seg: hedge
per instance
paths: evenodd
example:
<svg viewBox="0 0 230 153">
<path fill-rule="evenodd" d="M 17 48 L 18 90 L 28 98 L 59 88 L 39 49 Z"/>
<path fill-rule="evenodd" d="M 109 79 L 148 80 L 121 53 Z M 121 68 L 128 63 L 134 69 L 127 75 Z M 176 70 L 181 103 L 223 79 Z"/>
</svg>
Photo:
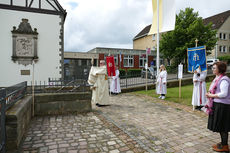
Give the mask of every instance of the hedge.
<svg viewBox="0 0 230 153">
<path fill-rule="evenodd" d="M 141 73 L 141 69 L 128 69 L 127 71 L 127 75 L 135 76 L 136 75 L 140 75 Z"/>
<path fill-rule="evenodd" d="M 141 74 L 141 69 L 127 69 L 127 71 L 124 69 L 119 69 L 120 73 L 120 77 L 127 75 L 130 76 L 136 76 Z"/>
<path fill-rule="evenodd" d="M 218 56 L 218 59 L 221 61 L 228 62 L 226 63 L 230 64 L 230 55 L 227 55 L 223 56 Z"/>
<path fill-rule="evenodd" d="M 120 78 L 121 76 L 125 76 L 126 74 L 126 70 L 124 69 L 119 69 L 120 76 L 119 74 Z"/>
</svg>

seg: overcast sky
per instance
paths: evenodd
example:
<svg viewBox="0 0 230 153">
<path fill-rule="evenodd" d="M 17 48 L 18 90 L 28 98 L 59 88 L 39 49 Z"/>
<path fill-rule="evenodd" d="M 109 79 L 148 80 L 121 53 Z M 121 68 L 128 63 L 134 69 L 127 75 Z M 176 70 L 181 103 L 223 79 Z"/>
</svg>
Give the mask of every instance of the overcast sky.
<svg viewBox="0 0 230 153">
<path fill-rule="evenodd" d="M 123 48 L 132 49 L 132 39 L 146 26 L 152 23 L 152 0 L 58 0 L 62 6 L 67 12 L 67 17 L 65 21 L 65 31 L 64 36 L 65 42 L 65 51 L 80 52 L 86 52 L 96 47 Z M 229 10 L 230 10 L 230 0 L 176 0 L 176 9 L 178 14 L 181 9 L 183 10 L 187 7 L 193 8 L 196 12 L 198 11 L 200 16 L 204 18 Z"/>
</svg>

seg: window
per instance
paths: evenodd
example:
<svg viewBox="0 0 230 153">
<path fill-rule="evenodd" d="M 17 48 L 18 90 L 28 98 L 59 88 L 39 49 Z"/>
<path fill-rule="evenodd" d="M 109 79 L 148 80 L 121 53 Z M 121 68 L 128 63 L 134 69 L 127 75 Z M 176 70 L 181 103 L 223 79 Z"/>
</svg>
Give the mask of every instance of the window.
<svg viewBox="0 0 230 153">
<path fill-rule="evenodd" d="M 222 50 L 224 51 L 222 52 L 228 52 L 226 50 L 226 46 L 223 46 Z"/>
<path fill-rule="evenodd" d="M 146 62 L 146 56 L 145 58 L 142 54 L 140 57 L 139 55 L 139 67 L 144 67 Z"/>
<path fill-rule="evenodd" d="M 133 56 L 131 55 L 125 55 L 124 58 L 124 67 L 133 67 Z"/>
<path fill-rule="evenodd" d="M 114 55 L 114 64 L 117 65 L 118 65 L 118 55 Z"/>
<path fill-rule="evenodd" d="M 219 38 L 222 39 L 222 33 L 219 33 Z"/>
<path fill-rule="evenodd" d="M 155 40 L 155 34 L 152 35 L 152 40 Z"/>
<path fill-rule="evenodd" d="M 219 46 L 219 52 L 222 52 L 222 46 Z"/>
<path fill-rule="evenodd" d="M 225 40 L 227 39 L 227 37 L 226 33 L 219 33 L 219 38 Z"/>
<path fill-rule="evenodd" d="M 104 54 L 104 57 L 105 65 L 107 65 L 106 60 L 106 56 L 107 58 L 108 54 Z M 99 63 L 99 65 L 100 65 L 100 64 Z"/>
<path fill-rule="evenodd" d="M 106 60 L 106 58 L 108 55 L 109 54 L 104 54 L 104 60 Z"/>
<path fill-rule="evenodd" d="M 78 65 L 76 66 L 81 66 L 82 64 L 82 60 L 80 58 L 79 60 L 77 60 L 76 64 Z"/>
<path fill-rule="evenodd" d="M 223 39 L 226 40 L 226 35 L 227 34 L 223 33 Z"/>
</svg>

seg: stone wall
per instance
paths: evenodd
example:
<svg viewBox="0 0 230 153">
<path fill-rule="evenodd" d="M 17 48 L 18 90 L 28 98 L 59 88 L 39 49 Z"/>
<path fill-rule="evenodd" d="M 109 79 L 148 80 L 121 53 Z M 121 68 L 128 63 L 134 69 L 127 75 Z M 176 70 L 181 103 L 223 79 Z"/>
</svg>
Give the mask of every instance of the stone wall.
<svg viewBox="0 0 230 153">
<path fill-rule="evenodd" d="M 92 110 L 91 101 L 91 92 L 79 92 L 77 93 L 54 93 L 56 94 L 50 93 L 40 94 L 36 94 L 35 99 L 35 115 L 44 115 L 59 114 L 78 113 L 88 112 Z"/>
<path fill-rule="evenodd" d="M 79 92 L 75 93 L 58 93 L 36 94 L 35 97 L 35 115 L 41 115 L 58 114 L 77 113 L 88 112 L 92 110 L 91 103 L 91 92 L 86 92 L 84 93 Z M 29 126 L 32 116 L 32 96 L 28 95 L 13 105 L 6 113 L 6 128 L 7 142 L 6 140 L 7 147 L 7 152 L 16 152 L 23 138 L 23 137 L 27 130 Z"/>
<path fill-rule="evenodd" d="M 31 120 L 32 114 L 31 115 L 32 105 L 32 96 L 26 96 L 26 97 L 20 100 L 12 107 L 6 112 L 6 134 L 7 138 L 6 145 L 7 150 L 12 150 L 17 149 L 24 135 L 28 128 Z"/>
</svg>

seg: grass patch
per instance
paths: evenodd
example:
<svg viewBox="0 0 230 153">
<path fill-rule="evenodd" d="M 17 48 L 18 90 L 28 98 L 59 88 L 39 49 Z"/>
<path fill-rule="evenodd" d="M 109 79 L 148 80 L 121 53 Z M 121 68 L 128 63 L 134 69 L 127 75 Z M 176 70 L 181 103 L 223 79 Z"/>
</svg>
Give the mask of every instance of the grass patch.
<svg viewBox="0 0 230 153">
<path fill-rule="evenodd" d="M 192 106 L 191 102 L 192 102 L 193 85 L 192 83 L 192 85 L 188 85 L 184 86 L 181 87 L 181 98 L 179 98 L 179 87 L 167 88 L 167 92 L 165 101 L 166 100 L 171 101 L 177 103 L 183 104 L 188 106 Z M 140 94 L 146 95 L 151 97 L 155 97 L 156 98 L 160 96 L 156 94 L 155 89 L 154 90 L 150 90 L 146 91 L 144 90 L 135 92 L 135 93 Z M 207 85 L 207 91 L 208 89 L 211 82 L 208 82 Z"/>
</svg>

